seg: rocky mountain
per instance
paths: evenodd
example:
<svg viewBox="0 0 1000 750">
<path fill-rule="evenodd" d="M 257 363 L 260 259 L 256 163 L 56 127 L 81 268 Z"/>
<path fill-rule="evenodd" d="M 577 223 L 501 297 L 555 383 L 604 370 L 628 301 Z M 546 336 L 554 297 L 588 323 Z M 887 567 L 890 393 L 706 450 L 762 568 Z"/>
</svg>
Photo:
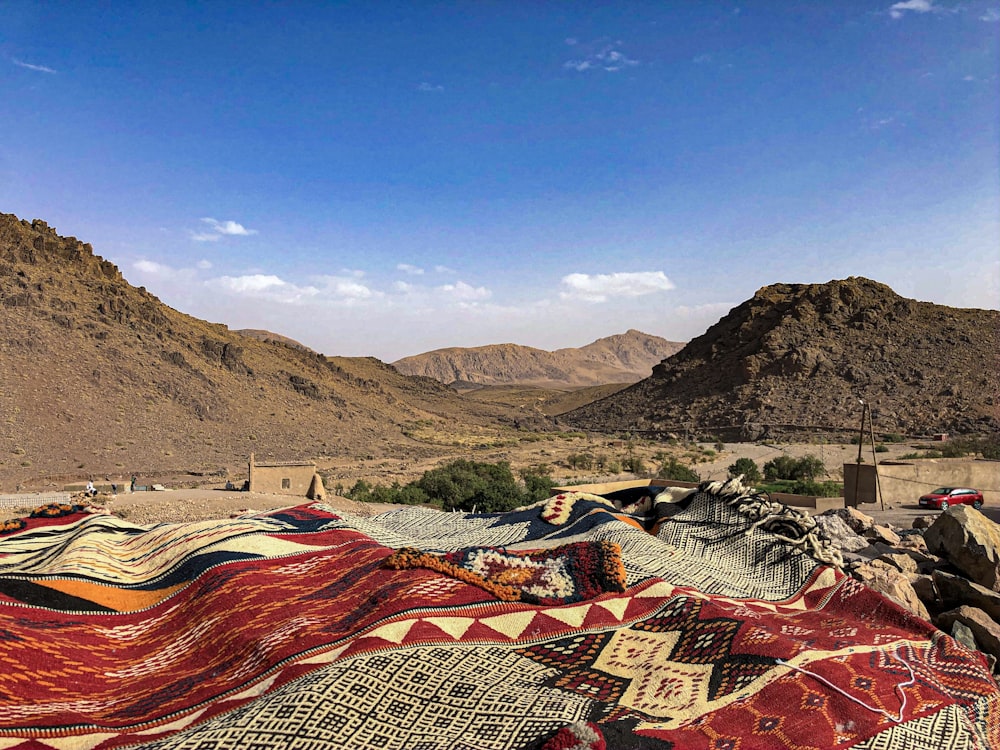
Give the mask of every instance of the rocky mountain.
<svg viewBox="0 0 1000 750">
<path fill-rule="evenodd" d="M 682 348 L 683 344 L 633 330 L 625 333 L 606 337 L 580 348 L 566 348 L 550 351 L 512 344 L 504 344 L 467 348 L 455 347 L 436 350 L 398 360 L 392 364 L 402 373 L 430 377 L 443 383 L 465 386 L 515 385 L 557 389 L 584 387 L 612 383 L 633 383 L 649 375 L 654 365 Z"/>
<path fill-rule="evenodd" d="M 998 432 L 1000 424 L 1000 311 L 960 309 L 902 298 L 886 285 L 857 276 L 824 284 L 776 284 L 763 288 L 682 349 L 655 367 L 651 377 L 610 396 L 562 415 L 561 419 L 580 428 L 671 433 L 690 432 L 748 439 L 794 433 L 802 429 L 857 431 L 861 416 L 859 397 L 871 405 L 876 431 L 905 434 Z"/>
<path fill-rule="evenodd" d="M 240 335 L 224 326 L 199 320 L 168 307 L 145 289 L 128 285 L 115 265 L 94 254 L 92 247 L 72 237 L 61 237 L 43 221 L 25 222 L 10 214 L 0 214 L 0 492 L 13 490 L 17 484 L 144 471 L 158 473 L 186 469 L 210 472 L 245 461 L 251 450 L 264 459 L 290 460 L 328 456 L 421 456 L 429 449 L 403 434 L 414 421 L 438 421 L 453 425 L 525 424 L 529 417 L 501 404 L 469 403 L 433 379 L 408 377 L 374 358 L 326 357 L 272 336 Z"/>
<path fill-rule="evenodd" d="M 273 332 L 261 329 L 235 329 L 234 333 L 261 341 L 281 344 L 307 352 L 316 354 L 317 352 L 293 339 Z"/>
</svg>

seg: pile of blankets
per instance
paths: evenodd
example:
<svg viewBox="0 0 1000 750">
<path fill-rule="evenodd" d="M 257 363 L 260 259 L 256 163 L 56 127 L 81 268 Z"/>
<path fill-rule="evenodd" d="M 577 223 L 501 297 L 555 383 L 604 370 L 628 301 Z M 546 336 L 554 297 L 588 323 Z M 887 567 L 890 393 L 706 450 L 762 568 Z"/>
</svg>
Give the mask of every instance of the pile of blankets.
<svg viewBox="0 0 1000 750">
<path fill-rule="evenodd" d="M 418 750 L 444 749 L 757 748 L 1000 748 L 1000 693 L 984 657 L 841 573 L 839 552 L 823 540 L 811 518 L 729 482 L 667 491 L 634 503 L 571 492 L 510 513 L 469 515 L 409 507 L 371 518 L 350 517 L 318 502 L 227 520 L 141 526 L 78 505 L 47 506 L 0 529 L 0 748 L 264 748 Z"/>
</svg>

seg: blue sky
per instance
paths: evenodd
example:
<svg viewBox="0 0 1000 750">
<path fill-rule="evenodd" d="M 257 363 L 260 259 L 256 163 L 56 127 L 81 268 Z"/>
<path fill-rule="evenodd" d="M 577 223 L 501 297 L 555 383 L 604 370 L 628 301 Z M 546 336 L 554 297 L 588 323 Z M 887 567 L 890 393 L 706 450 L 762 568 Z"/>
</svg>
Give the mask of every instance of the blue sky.
<svg viewBox="0 0 1000 750">
<path fill-rule="evenodd" d="M 1000 0 L 873 2 L 578 2 L 234 3 L 43 3 L 0 0 L 0 211 L 45 220 L 119 265 L 125 277 L 183 312 L 236 328 L 267 328 L 331 355 L 372 355 L 388 361 L 434 348 L 511 342 L 547 349 L 580 345 L 631 328 L 681 341 L 698 335 L 762 286 L 864 276 L 886 283 L 903 296 L 961 307 L 1000 308 Z"/>
</svg>

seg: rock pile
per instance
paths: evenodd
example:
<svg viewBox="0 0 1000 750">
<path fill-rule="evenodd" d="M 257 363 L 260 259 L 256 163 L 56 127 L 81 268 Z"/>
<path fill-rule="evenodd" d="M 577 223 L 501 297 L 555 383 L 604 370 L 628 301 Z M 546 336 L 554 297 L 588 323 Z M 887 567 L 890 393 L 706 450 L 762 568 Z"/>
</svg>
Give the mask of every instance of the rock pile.
<svg viewBox="0 0 1000 750">
<path fill-rule="evenodd" d="M 915 518 L 912 529 L 902 530 L 879 525 L 869 516 L 853 508 L 832 510 L 814 517 L 825 534 L 843 553 L 846 571 L 857 580 L 885 595 L 913 613 L 929 621 L 968 647 L 982 651 L 995 661 L 1000 658 L 1000 526 L 970 506 L 958 505 L 936 516 Z"/>
</svg>

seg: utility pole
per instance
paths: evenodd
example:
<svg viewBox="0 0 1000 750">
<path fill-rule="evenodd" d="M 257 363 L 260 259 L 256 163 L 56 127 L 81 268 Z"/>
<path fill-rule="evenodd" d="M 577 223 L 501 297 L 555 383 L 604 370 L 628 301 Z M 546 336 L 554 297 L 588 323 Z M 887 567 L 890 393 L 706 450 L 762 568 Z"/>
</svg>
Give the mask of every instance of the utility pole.
<svg viewBox="0 0 1000 750">
<path fill-rule="evenodd" d="M 881 509 L 885 511 L 884 500 L 881 493 L 875 442 L 874 440 L 873 417 L 872 411 L 869 409 L 868 413 L 869 417 L 869 432 L 870 436 L 873 460 L 873 467 L 875 474 L 876 491 L 879 499 Z"/>
<path fill-rule="evenodd" d="M 853 499 L 856 507 L 859 505 L 858 492 L 863 443 L 864 434 L 865 418 L 868 407 L 864 400 L 858 397 L 858 401 L 863 406 L 862 411 L 858 442 L 858 454 L 856 464 Z"/>
</svg>

